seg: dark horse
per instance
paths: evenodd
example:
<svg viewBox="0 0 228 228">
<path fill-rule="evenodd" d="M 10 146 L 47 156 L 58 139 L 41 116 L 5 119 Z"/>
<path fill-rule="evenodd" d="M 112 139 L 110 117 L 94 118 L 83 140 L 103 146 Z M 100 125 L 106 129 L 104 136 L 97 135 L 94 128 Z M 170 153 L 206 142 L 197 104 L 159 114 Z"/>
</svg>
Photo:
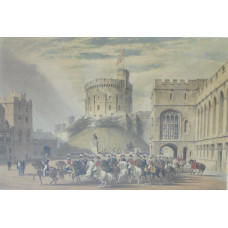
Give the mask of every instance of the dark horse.
<svg viewBox="0 0 228 228">
<path fill-rule="evenodd" d="M 101 160 L 100 162 L 100 166 L 102 170 L 108 173 L 111 173 L 115 175 L 116 181 L 118 180 L 118 175 L 120 171 L 120 169 L 118 165 L 118 162 L 114 162 L 114 161 L 109 162 L 105 160 Z"/>
<path fill-rule="evenodd" d="M 146 184 L 147 182 L 147 175 L 151 175 L 150 170 L 149 171 L 148 166 L 146 162 L 145 162 L 141 159 L 136 159 L 133 163 L 133 165 L 137 166 L 135 167 L 141 168 L 142 172 L 142 176 L 141 174 L 140 178 L 143 177 L 145 178 Z"/>
<path fill-rule="evenodd" d="M 76 176 L 79 180 L 80 182 L 80 177 L 81 175 L 85 175 L 87 170 L 86 171 L 87 166 L 84 167 L 84 165 L 81 161 L 77 160 L 73 162 L 72 165 L 74 172 L 72 174 L 72 179 L 74 180 Z"/>
<path fill-rule="evenodd" d="M 204 164 L 197 162 L 193 160 L 189 160 L 189 162 L 188 162 L 191 166 L 191 170 L 190 168 L 191 174 L 194 174 L 194 170 L 198 169 L 199 172 L 198 173 L 199 176 L 201 172 L 201 176 L 206 168 L 206 166 Z"/>
<path fill-rule="evenodd" d="M 35 176 L 38 176 L 40 180 L 41 185 L 42 184 L 43 170 L 44 166 L 41 161 L 34 161 L 32 164 L 32 165 L 37 171 L 37 173 L 33 175 L 33 181 L 35 181 Z M 57 169 L 53 167 L 49 167 L 49 171 L 46 174 L 46 176 L 50 177 L 53 180 L 48 184 L 52 184 L 53 182 L 57 183 L 58 178 L 57 177 L 58 171 Z"/>
</svg>

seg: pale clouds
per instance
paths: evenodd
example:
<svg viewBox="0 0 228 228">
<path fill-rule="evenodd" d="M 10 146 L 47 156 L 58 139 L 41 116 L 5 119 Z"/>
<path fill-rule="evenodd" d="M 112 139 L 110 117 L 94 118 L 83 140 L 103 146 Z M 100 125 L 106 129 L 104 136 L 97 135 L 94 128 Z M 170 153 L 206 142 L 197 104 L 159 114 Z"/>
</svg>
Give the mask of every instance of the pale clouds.
<svg viewBox="0 0 228 228">
<path fill-rule="evenodd" d="M 8 50 L 14 55 L 14 57 L 28 65 L 35 65 L 37 69 L 55 89 L 65 102 L 67 107 L 71 107 L 71 113 L 67 110 L 66 115 L 74 113 L 79 118 L 84 112 L 84 100 L 85 96 L 84 89 L 84 85 L 91 80 L 100 77 L 115 77 L 116 65 L 117 57 L 123 47 L 126 51 L 125 66 L 131 73 L 130 81 L 133 85 L 134 89 L 133 95 L 134 99 L 134 111 L 145 110 L 150 110 L 150 95 L 153 79 L 158 78 L 169 78 L 186 79 L 207 78 L 213 75 L 222 64 L 228 60 L 228 39 L 224 38 L 1 38 L 1 47 Z M 59 101 L 55 101 L 57 105 Z"/>
</svg>

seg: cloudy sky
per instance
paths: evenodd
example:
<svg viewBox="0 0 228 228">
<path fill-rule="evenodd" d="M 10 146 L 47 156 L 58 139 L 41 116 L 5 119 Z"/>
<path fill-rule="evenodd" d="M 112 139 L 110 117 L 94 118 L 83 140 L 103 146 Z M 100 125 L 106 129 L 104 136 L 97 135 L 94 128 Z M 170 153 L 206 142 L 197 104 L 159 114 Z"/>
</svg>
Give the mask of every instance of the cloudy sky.
<svg viewBox="0 0 228 228">
<path fill-rule="evenodd" d="M 214 74 L 218 68 L 228 60 L 228 38 L 0 38 L 0 97 L 7 97 L 11 90 L 21 91 L 25 91 L 28 98 L 33 100 L 34 125 L 34 129 L 41 128 L 47 130 L 53 130 L 55 122 L 63 122 L 65 117 L 69 115 L 75 115 L 77 119 L 84 115 L 84 101 L 85 97 L 84 86 L 87 82 L 99 77 L 103 77 L 110 78 L 115 77 L 116 64 L 117 58 L 122 48 L 125 48 L 125 67 L 131 72 L 130 80 L 133 85 L 133 108 L 134 112 L 141 110 L 150 110 L 150 95 L 153 79 L 157 78 L 168 79 L 187 79 L 208 78 Z"/>
</svg>

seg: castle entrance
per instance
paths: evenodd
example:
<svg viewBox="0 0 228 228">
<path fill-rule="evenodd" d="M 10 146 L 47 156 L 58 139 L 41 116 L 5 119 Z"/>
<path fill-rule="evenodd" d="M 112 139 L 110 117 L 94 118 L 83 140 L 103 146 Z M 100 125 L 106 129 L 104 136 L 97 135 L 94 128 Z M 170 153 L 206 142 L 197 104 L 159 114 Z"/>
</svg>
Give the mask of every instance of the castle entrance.
<svg viewBox="0 0 228 228">
<path fill-rule="evenodd" d="M 176 145 L 172 144 L 167 144 L 163 145 L 160 149 L 160 154 L 162 155 L 169 156 L 175 158 L 177 158 L 177 151 L 178 149 Z"/>
<path fill-rule="evenodd" d="M 47 157 L 48 158 L 49 158 L 51 154 L 51 150 L 50 147 L 46 146 L 44 147 L 43 148 L 43 156 Z"/>
</svg>

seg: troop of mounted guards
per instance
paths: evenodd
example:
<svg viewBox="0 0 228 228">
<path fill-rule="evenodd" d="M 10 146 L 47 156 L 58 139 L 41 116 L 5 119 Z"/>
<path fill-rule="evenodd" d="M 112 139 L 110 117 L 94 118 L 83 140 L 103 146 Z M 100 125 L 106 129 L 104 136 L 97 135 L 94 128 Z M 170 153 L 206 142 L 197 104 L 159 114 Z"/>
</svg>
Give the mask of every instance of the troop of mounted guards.
<svg viewBox="0 0 228 228">
<path fill-rule="evenodd" d="M 94 180 L 100 180 L 100 187 L 105 186 L 107 182 L 111 182 L 113 180 L 117 183 L 123 182 L 124 180 L 130 182 L 134 179 L 140 184 L 141 179 L 144 178 L 144 182 L 148 183 L 148 177 L 151 183 L 156 179 L 161 181 L 166 180 L 173 180 L 183 168 L 186 162 L 181 158 L 172 158 L 168 156 L 152 156 L 149 158 L 145 155 L 137 155 L 135 156 L 131 154 L 127 155 L 123 154 L 117 158 L 116 154 L 112 154 L 100 156 L 88 155 L 80 155 L 79 159 L 72 161 L 70 154 L 67 154 L 67 161 L 56 161 L 56 168 L 49 166 L 49 159 L 44 162 L 38 161 L 31 163 L 38 172 L 32 177 L 35 181 L 35 175 L 39 177 L 42 184 L 42 178 L 49 176 L 53 180 L 49 183 L 56 183 L 58 179 L 63 179 L 66 174 L 71 175 L 73 180 L 77 179 L 79 181 Z M 191 159 L 189 163 L 191 166 L 191 174 L 194 174 L 194 170 L 198 170 L 198 174 L 202 175 L 206 167 L 206 166 Z"/>
</svg>

